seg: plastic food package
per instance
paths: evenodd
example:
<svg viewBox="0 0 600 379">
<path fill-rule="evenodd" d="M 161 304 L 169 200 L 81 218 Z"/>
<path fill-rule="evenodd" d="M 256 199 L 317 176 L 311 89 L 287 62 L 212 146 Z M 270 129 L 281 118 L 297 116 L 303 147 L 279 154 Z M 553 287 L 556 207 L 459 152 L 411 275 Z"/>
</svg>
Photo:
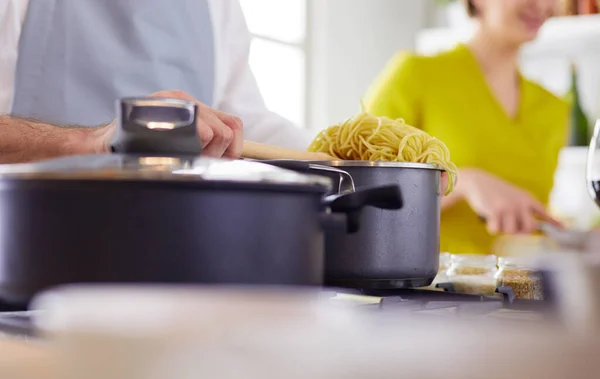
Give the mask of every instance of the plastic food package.
<svg viewBox="0 0 600 379">
<path fill-rule="evenodd" d="M 516 298 L 524 300 L 543 300 L 543 290 L 542 281 L 540 273 L 536 271 L 530 263 L 530 260 L 525 258 L 516 258 L 499 258 L 499 270 L 496 274 L 498 285 L 502 287 L 511 287 Z"/>
<path fill-rule="evenodd" d="M 496 294 L 497 284 L 496 273 L 497 275 L 497 257 L 493 255 L 484 256 L 476 255 L 453 255 L 451 258 L 451 265 L 447 272 L 448 282 L 453 284 L 457 293 L 477 295 L 493 296 Z"/>
</svg>

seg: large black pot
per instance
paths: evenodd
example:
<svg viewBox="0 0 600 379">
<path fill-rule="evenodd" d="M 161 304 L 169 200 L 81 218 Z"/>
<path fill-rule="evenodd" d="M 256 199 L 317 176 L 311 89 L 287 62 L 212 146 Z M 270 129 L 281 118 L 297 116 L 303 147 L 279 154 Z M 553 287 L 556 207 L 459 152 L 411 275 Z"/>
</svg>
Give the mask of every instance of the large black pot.
<svg viewBox="0 0 600 379">
<path fill-rule="evenodd" d="M 438 166 L 423 164 L 384 162 L 333 161 L 335 162 L 314 162 L 320 164 L 341 169 L 350 174 L 358 191 L 369 186 L 383 186 L 396 185 L 401 187 L 404 205 L 402 209 L 388 210 L 369 207 L 362 212 L 360 231 L 351 235 L 334 231 L 328 232 L 326 238 L 326 251 L 325 280 L 327 285 L 367 289 L 389 289 L 421 287 L 430 285 L 436 276 L 439 268 L 440 240 L 440 184 L 442 171 Z M 335 181 L 337 177 L 330 176 Z"/>
<path fill-rule="evenodd" d="M 357 230 L 359 210 L 368 204 L 390 209 L 402 206 L 398 186 L 385 186 L 330 196 L 332 181 L 326 177 L 307 175 L 253 162 L 191 158 L 187 155 L 168 156 L 169 143 L 165 151 L 155 143 L 156 136 L 169 140 L 195 136 L 195 106 L 185 102 L 152 100 L 152 104 L 133 99 L 126 102 L 127 107 L 115 150 L 129 149 L 137 153 L 65 158 L 36 164 L 5 166 L 0 169 L 0 298 L 12 302 L 25 303 L 36 293 L 58 285 L 77 283 L 189 283 L 292 285 L 321 285 L 323 278 L 324 252 L 324 231 L 329 230 L 344 234 Z M 156 120 L 162 125 L 169 122 L 169 110 L 177 110 L 176 133 L 145 128 Z M 135 139 L 136 129 L 141 129 L 142 139 Z M 186 153 L 195 153 L 195 146 L 189 145 Z"/>
</svg>

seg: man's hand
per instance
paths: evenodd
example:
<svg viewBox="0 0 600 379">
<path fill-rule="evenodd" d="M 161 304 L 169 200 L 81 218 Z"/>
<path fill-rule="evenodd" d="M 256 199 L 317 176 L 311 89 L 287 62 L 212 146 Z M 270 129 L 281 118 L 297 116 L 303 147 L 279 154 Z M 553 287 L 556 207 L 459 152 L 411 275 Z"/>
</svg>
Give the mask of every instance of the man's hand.
<svg viewBox="0 0 600 379">
<path fill-rule="evenodd" d="M 204 148 L 203 155 L 214 157 L 221 157 L 238 158 L 241 154 L 243 142 L 243 123 L 239 118 L 216 110 L 196 100 L 188 94 L 182 91 L 160 91 L 151 95 L 151 97 L 171 98 L 195 102 L 198 107 L 197 124 L 199 136 Z"/>
<path fill-rule="evenodd" d="M 159 91 L 149 97 L 168 98 L 191 101 L 198 105 L 197 124 L 198 134 L 202 144 L 204 156 L 217 157 L 239 158 L 241 154 L 243 143 L 243 123 L 239 118 L 214 109 L 196 100 L 188 94 L 182 91 Z M 107 152 L 116 126 L 116 121 L 114 121 L 104 130 L 99 130 L 94 134 L 90 135 L 90 140 L 87 145 L 93 147 L 93 153 Z"/>
<path fill-rule="evenodd" d="M 115 121 L 107 125 L 93 128 L 87 127 L 74 127 L 50 125 L 41 121 L 17 118 L 7 115 L 0 115 L 0 164 L 31 162 L 71 155 L 105 154 L 109 152 L 110 143 L 115 132 L 116 125 Z M 208 106 L 197 101 L 187 94 L 181 91 L 161 91 L 150 96 L 180 99 L 194 102 L 198 105 L 199 111 L 197 117 L 198 134 L 203 145 L 205 155 L 215 157 L 223 157 L 238 158 L 241 154 L 243 139 L 242 133 L 243 127 L 241 120 L 235 117 L 213 109 Z"/>
</svg>

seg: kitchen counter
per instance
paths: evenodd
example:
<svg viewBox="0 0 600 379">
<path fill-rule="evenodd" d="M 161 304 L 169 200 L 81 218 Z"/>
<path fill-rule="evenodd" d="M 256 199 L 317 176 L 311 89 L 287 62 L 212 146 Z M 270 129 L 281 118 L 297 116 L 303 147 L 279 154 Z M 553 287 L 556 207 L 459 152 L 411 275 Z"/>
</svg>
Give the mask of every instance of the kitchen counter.
<svg viewBox="0 0 600 379">
<path fill-rule="evenodd" d="M 45 304 L 49 313 L 61 316 L 46 324 L 63 336 L 54 340 L 40 341 L 26 337 L 27 343 L 8 337 L 0 341 L 0 379 L 65 379 L 51 376 L 59 368 L 72 374 L 69 378 L 147 379 L 150 375 L 175 379 L 190 379 L 216 376 L 223 379 L 264 379 L 277 378 L 300 379 L 343 378 L 352 379 L 409 377 L 479 379 L 542 377 L 546 379 L 579 378 L 562 374 L 575 369 L 593 369 L 597 364 L 583 355 L 592 356 L 598 352 L 598 339 L 587 333 L 571 337 L 568 329 L 551 324 L 544 311 L 535 309 L 539 302 L 509 304 L 502 299 L 418 290 L 385 291 L 368 295 L 330 290 L 295 299 L 288 293 L 266 298 L 198 292 L 181 294 L 158 292 L 144 299 L 140 294 L 116 289 L 102 296 L 86 294 L 76 302 L 72 297 Z M 5 314 L 5 320 L 41 315 L 30 313 Z M 57 350 L 62 360 L 44 346 L 44 341 Z"/>
<path fill-rule="evenodd" d="M 417 318 L 429 316 L 439 316 L 443 318 L 466 319 L 478 319 L 482 321 L 499 322 L 531 322 L 538 323 L 552 320 L 552 317 L 545 311 L 543 302 L 525 301 L 511 307 L 499 298 L 496 300 L 491 298 L 487 301 L 476 301 L 483 297 L 455 294 L 449 294 L 439 293 L 439 297 L 434 294 L 423 295 L 415 300 L 409 297 L 401 298 L 338 294 L 332 300 L 346 305 L 351 304 L 360 309 L 377 311 L 385 315 L 395 314 Z"/>
<path fill-rule="evenodd" d="M 8 337 L 5 335 L 0 334 L 0 378 L 5 379 L 59 379 L 57 375 L 58 371 L 58 360 L 54 351 L 50 348 L 41 344 L 31 342 L 27 342 L 17 339 L 13 336 Z"/>
</svg>

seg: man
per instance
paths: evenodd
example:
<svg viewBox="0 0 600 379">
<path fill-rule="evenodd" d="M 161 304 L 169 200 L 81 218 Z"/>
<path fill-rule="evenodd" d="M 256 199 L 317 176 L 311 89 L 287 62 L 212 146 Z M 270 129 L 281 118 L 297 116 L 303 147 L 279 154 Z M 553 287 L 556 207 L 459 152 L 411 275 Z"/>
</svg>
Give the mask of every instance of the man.
<svg viewBox="0 0 600 379">
<path fill-rule="evenodd" d="M 4 0 L 0 6 L 0 35 L 5 36 L 0 42 L 0 113 L 11 113 L 0 118 L 0 161 L 5 163 L 43 159 L 62 155 L 105 152 L 114 128 L 113 124 L 99 128 L 57 128 L 50 125 L 76 125 L 89 127 L 109 124 L 113 118 L 116 98 L 140 96 L 172 89 L 176 91 L 159 92 L 156 96 L 196 99 L 200 105 L 199 132 L 208 154 L 214 156 L 236 156 L 240 154 L 242 140 L 240 119 L 244 121 L 244 139 L 302 149 L 308 145 L 311 136 L 281 117 L 267 110 L 248 64 L 250 37 L 238 0 Z"/>
</svg>

